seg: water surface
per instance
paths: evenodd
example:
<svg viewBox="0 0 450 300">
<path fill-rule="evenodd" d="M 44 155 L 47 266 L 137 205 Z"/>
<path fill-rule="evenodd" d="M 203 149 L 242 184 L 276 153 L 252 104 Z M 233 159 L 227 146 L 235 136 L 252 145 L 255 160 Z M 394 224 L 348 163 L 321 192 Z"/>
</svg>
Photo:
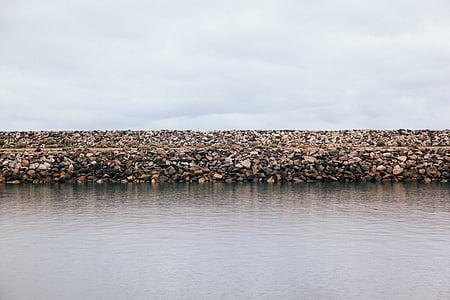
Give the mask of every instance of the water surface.
<svg viewBox="0 0 450 300">
<path fill-rule="evenodd" d="M 446 184 L 418 185 L 410 184 L 313 184 L 274 185 L 176 184 L 154 186 L 153 185 L 96 185 L 0 186 L 0 299 L 250 299 L 450 299 L 450 186 Z"/>
</svg>

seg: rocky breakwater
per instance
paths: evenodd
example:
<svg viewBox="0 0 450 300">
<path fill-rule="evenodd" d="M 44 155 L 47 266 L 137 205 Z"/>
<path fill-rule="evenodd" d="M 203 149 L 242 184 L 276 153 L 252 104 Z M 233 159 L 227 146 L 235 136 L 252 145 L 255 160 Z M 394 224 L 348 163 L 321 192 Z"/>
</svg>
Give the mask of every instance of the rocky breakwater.
<svg viewBox="0 0 450 300">
<path fill-rule="evenodd" d="M 4 141 L 0 148 L 0 183 L 34 183 L 93 182 L 97 183 L 114 182 L 126 183 L 131 182 L 263 182 L 267 183 L 325 181 L 392 181 L 447 182 L 449 178 L 450 152 L 450 134 L 449 130 L 437 131 L 354 131 L 221 131 L 209 132 L 177 131 L 33 132 L 14 132 L 0 133 L 0 138 Z M 44 142 L 50 136 L 58 136 L 54 147 L 50 147 Z M 73 138 L 73 145 L 64 145 L 63 140 Z M 18 143 L 27 144 L 18 148 Z"/>
</svg>

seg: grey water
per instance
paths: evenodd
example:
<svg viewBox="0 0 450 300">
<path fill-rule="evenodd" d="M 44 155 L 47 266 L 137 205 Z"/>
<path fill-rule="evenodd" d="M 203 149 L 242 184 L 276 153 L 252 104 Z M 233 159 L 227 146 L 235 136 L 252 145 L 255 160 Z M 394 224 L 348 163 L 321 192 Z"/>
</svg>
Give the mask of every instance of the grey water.
<svg viewBox="0 0 450 300">
<path fill-rule="evenodd" d="M 450 184 L 311 184 L 276 185 L 177 184 L 161 185 L 42 185 L 0 186 L 0 300 L 40 299 L 450 299 Z"/>
</svg>

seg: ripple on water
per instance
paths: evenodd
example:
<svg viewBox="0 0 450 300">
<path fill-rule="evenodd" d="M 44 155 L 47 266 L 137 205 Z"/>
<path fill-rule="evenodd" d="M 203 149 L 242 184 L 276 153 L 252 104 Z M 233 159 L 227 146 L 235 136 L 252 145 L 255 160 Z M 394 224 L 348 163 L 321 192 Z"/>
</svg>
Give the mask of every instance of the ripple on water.
<svg viewBox="0 0 450 300">
<path fill-rule="evenodd" d="M 415 185 L 410 184 L 320 184 L 277 185 L 176 184 L 164 185 L 94 185 L 0 186 L 0 299 L 69 299 L 92 298 L 104 299 L 143 298 L 244 298 L 387 299 L 435 299 L 450 298 L 450 189 L 448 184 Z"/>
</svg>

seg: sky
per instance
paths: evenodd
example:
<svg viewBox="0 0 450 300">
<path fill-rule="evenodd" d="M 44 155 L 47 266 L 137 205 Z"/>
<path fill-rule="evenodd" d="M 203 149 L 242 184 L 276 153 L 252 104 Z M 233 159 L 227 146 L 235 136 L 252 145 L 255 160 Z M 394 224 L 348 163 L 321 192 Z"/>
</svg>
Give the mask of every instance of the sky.
<svg viewBox="0 0 450 300">
<path fill-rule="evenodd" d="M 143 129 L 185 129 L 204 130 L 227 129 L 349 129 L 363 128 L 386 129 L 402 128 L 423 129 L 450 129 L 450 1 L 446 0 L 340 0 L 228 1 L 160 0 L 0 0 L 0 130 Z"/>
</svg>

